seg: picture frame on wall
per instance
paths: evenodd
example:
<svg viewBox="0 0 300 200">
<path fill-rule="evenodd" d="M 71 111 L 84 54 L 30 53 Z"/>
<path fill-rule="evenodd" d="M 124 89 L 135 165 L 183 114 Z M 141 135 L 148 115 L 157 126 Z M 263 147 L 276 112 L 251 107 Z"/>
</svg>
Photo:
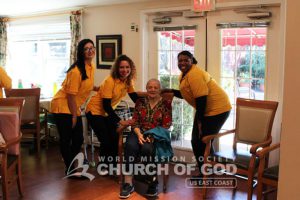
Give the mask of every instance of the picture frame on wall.
<svg viewBox="0 0 300 200">
<path fill-rule="evenodd" d="M 96 55 L 97 69 L 110 69 L 113 64 L 116 57 L 122 54 L 122 35 L 97 35 L 96 38 Z"/>
</svg>

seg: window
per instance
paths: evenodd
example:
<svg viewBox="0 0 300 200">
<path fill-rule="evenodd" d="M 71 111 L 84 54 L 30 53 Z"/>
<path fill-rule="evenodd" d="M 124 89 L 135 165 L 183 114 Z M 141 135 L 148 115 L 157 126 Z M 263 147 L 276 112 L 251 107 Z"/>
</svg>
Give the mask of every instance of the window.
<svg viewBox="0 0 300 200">
<path fill-rule="evenodd" d="M 222 129 L 233 129 L 235 125 L 235 102 L 237 97 L 256 99 L 263 100 L 265 97 L 266 63 L 266 54 L 267 50 L 266 46 L 267 28 L 249 28 L 242 28 L 222 29 L 220 30 L 221 38 L 221 84 L 229 96 L 233 108 L 230 115 Z M 232 141 L 232 136 L 225 136 L 220 142 L 221 146 L 231 145 L 229 141 Z"/>
<path fill-rule="evenodd" d="M 65 15 L 66 16 L 60 16 L 48 17 L 36 19 L 18 20 L 10 22 L 8 28 L 8 58 L 6 68 L 13 80 L 13 88 L 22 87 L 26 88 L 33 87 L 41 87 L 41 97 L 43 98 L 52 97 L 54 88 L 60 85 L 64 79 L 65 73 L 69 67 L 70 49 L 70 37 L 71 39 L 69 16 Z"/>
<path fill-rule="evenodd" d="M 173 31 L 164 31 L 158 32 L 158 77 L 161 82 L 163 88 L 170 88 L 179 89 L 179 85 L 178 78 L 180 74 L 177 63 L 177 54 L 183 50 L 188 50 L 192 53 L 194 53 L 194 44 L 195 30 L 175 30 Z M 180 147 L 191 148 L 191 142 L 190 144 L 192 128 L 193 120 L 193 108 L 184 101 L 180 99 L 176 98 L 173 101 L 173 127 L 171 135 L 172 143 L 173 146 Z"/>
</svg>

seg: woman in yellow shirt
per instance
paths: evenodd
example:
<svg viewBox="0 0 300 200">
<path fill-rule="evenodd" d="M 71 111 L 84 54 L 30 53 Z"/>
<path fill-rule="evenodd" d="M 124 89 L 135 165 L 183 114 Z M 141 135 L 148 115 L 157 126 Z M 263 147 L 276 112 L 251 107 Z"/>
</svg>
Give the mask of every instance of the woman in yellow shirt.
<svg viewBox="0 0 300 200">
<path fill-rule="evenodd" d="M 114 110 L 127 93 L 134 102 L 135 102 L 138 96 L 134 89 L 133 84 L 133 80 L 136 74 L 136 68 L 134 62 L 130 58 L 125 55 L 120 55 L 115 61 L 112 67 L 110 76 L 109 74 L 100 85 L 99 89 L 96 95 L 92 97 L 88 105 L 86 110 L 87 114 L 87 118 L 98 139 L 101 143 L 100 148 L 99 158 L 100 158 L 99 162 L 106 164 L 109 168 L 110 164 L 115 165 L 117 161 L 118 149 L 118 135 L 116 131 L 118 126 L 126 126 L 130 124 L 130 120 L 126 121 L 120 119 L 117 115 Z M 102 175 L 109 173 L 106 170 L 102 172 Z"/>
<path fill-rule="evenodd" d="M 231 106 L 229 99 L 226 93 L 215 81 L 208 73 L 196 65 L 197 61 L 189 51 L 183 51 L 178 54 L 178 67 L 182 73 L 179 77 L 179 90 L 172 89 L 172 91 L 176 97 L 185 99 L 188 103 L 196 109 L 192 133 L 192 138 L 191 142 L 196 161 L 197 161 L 200 174 L 202 177 L 201 168 L 205 149 L 205 145 L 202 141 L 202 137 L 212 134 L 217 134 L 220 130 L 230 114 Z M 162 92 L 170 92 L 170 89 L 166 89 Z"/>
<path fill-rule="evenodd" d="M 10 77 L 9 77 L 4 69 L 0 66 L 0 98 L 4 97 L 3 96 L 2 92 L 2 88 L 7 89 L 11 89 L 12 85 L 12 81 Z"/>
<path fill-rule="evenodd" d="M 51 102 L 51 111 L 54 115 L 60 139 L 60 149 L 65 165 L 66 169 L 65 173 L 67 174 L 71 172 L 74 167 L 70 165 L 75 156 L 80 152 L 81 146 L 83 143 L 83 138 L 82 121 L 80 115 L 79 108 L 84 102 L 93 89 L 94 81 L 94 74 L 95 68 L 92 61 L 95 55 L 95 49 L 93 41 L 89 39 L 84 39 L 79 42 L 77 49 L 77 58 L 67 71 L 66 77 L 62 84 L 62 88 L 56 93 Z"/>
</svg>

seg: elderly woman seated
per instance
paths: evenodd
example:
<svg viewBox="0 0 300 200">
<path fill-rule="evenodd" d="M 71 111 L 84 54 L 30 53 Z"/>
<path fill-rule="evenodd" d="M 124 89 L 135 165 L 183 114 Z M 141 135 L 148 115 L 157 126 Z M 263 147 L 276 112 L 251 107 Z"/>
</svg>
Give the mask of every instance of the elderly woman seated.
<svg viewBox="0 0 300 200">
<path fill-rule="evenodd" d="M 147 93 L 147 97 L 138 99 L 135 106 L 135 111 L 133 115 L 133 121 L 132 128 L 133 132 L 128 136 L 125 145 L 125 150 L 126 174 L 124 178 L 124 182 L 121 188 L 119 198 L 128 198 L 134 190 L 134 187 L 132 182 L 132 178 L 135 171 L 129 169 L 130 167 L 135 168 L 129 165 L 135 165 L 137 157 L 141 156 L 146 163 L 144 164 L 151 164 L 153 165 L 156 159 L 154 157 L 157 153 L 154 147 L 153 138 L 146 134 L 152 131 L 157 133 L 157 127 L 159 130 L 163 130 L 163 133 L 168 133 L 167 128 L 168 130 L 172 122 L 172 115 L 171 100 L 164 100 L 160 94 L 161 90 L 161 86 L 159 80 L 155 79 L 148 80 L 146 87 Z M 148 174 L 149 179 L 149 183 L 147 192 L 147 196 L 157 196 L 157 187 L 158 183 L 156 170 L 152 169 L 151 173 Z"/>
</svg>

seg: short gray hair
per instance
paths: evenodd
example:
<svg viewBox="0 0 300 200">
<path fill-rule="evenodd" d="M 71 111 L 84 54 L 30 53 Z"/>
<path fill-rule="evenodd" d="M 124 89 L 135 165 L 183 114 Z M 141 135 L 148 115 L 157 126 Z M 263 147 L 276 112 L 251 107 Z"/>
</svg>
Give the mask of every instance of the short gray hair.
<svg viewBox="0 0 300 200">
<path fill-rule="evenodd" d="M 160 90 L 161 88 L 161 84 L 159 80 L 155 78 L 153 78 L 149 80 L 148 81 L 146 85 L 146 89 L 147 87 L 150 82 L 154 82 L 158 83 Z"/>
</svg>

